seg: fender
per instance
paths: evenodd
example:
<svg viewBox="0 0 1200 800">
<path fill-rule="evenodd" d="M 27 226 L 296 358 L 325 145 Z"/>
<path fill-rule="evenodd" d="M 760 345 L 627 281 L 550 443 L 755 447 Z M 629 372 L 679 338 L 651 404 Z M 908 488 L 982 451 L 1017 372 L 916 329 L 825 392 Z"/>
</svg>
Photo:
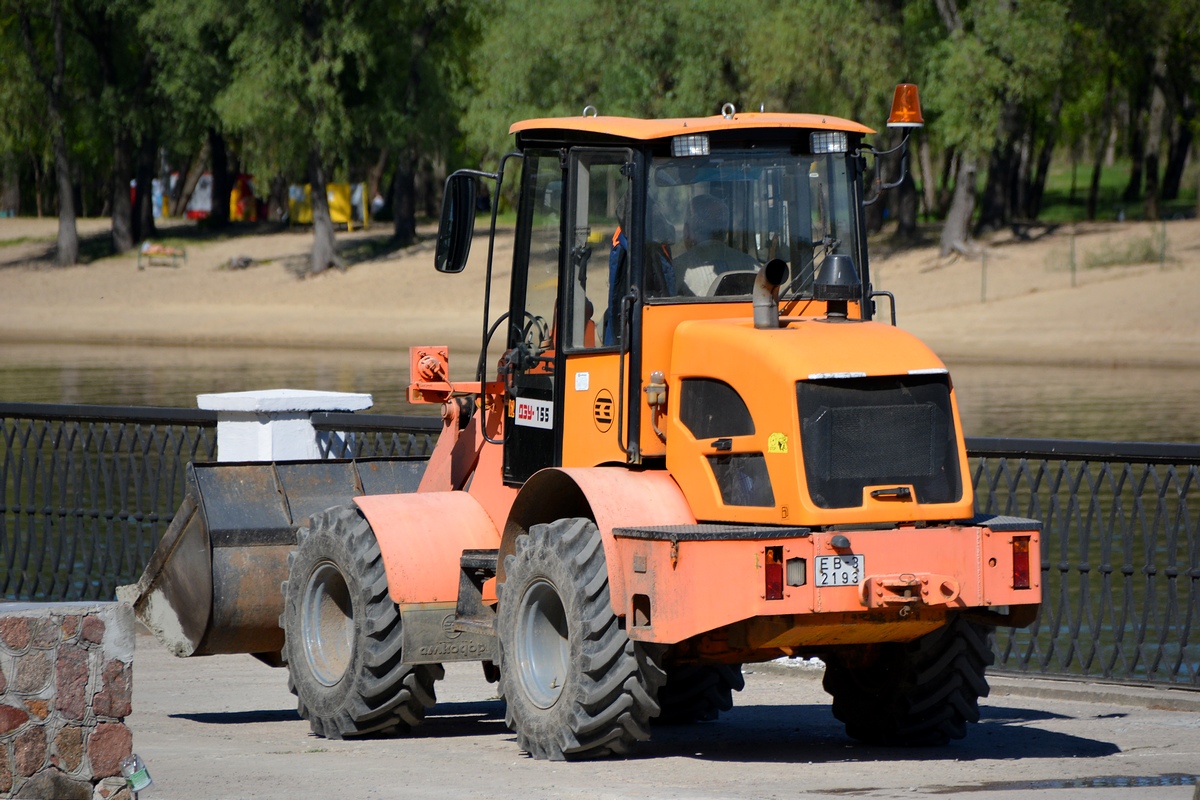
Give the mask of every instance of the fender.
<svg viewBox="0 0 1200 800">
<path fill-rule="evenodd" d="M 548 468 L 535 473 L 522 487 L 513 505 L 504 529 L 497 560 L 497 583 L 504 582 L 504 558 L 514 551 L 516 538 L 534 525 L 569 517 L 588 517 L 595 522 L 601 534 L 607 563 L 609 567 L 610 596 L 614 612 L 623 617 L 627 613 L 622 601 L 625 596 L 625 576 L 617 566 L 622 563 L 612 529 L 628 525 L 689 525 L 697 523 L 686 498 L 670 474 L 665 471 L 634 471 L 621 467 L 596 467 L 592 468 Z"/>
<path fill-rule="evenodd" d="M 454 603 L 458 599 L 461 553 L 467 549 L 496 549 L 500 543 L 500 535 L 488 514 L 475 498 L 463 491 L 449 491 L 384 495 L 360 496 L 354 500 L 366 517 L 378 541 L 384 562 L 390 596 L 398 604 L 443 602 Z"/>
</svg>

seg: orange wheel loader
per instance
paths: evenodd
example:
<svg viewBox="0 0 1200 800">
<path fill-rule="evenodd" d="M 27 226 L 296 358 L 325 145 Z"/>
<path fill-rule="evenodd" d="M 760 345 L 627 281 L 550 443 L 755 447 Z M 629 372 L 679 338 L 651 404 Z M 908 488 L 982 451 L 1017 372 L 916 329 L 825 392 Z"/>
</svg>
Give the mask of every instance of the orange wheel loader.
<svg viewBox="0 0 1200 800">
<path fill-rule="evenodd" d="M 578 759 L 628 753 L 661 720 L 708 720 L 730 707 L 745 663 L 788 657 L 820 657 L 835 714 L 855 740 L 893 745 L 936 745 L 964 736 L 987 689 L 990 627 L 1029 625 L 1041 601 L 1038 521 L 977 515 L 953 385 L 943 362 L 915 337 L 876 316 L 863 211 L 880 187 L 863 187 L 871 128 L 825 115 L 738 112 L 730 105 L 713 117 L 646 120 L 595 115 L 522 121 L 512 126 L 517 146 L 494 173 L 461 171 L 448 178 L 435 260 L 442 273 L 463 270 L 473 235 L 477 183 L 520 174 L 509 308 L 483 323 L 482 350 L 504 350 L 496 371 L 468 383 L 452 381 L 445 347 L 411 348 L 409 401 L 442 406 L 443 429 L 430 458 L 190 466 L 187 498 L 136 589 L 139 616 L 179 656 L 245 652 L 287 669 L 299 711 L 318 735 L 334 738 L 407 730 L 432 706 L 445 661 L 477 661 L 498 688 L 520 747 L 538 759 Z M 919 125 L 915 86 L 899 91 L 890 125 Z"/>
</svg>

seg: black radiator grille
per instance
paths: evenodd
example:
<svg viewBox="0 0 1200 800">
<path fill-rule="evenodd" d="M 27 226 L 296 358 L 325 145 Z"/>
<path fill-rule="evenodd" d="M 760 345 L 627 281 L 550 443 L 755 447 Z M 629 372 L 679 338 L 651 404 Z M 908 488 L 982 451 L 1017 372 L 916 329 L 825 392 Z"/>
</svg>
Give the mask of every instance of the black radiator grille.
<svg viewBox="0 0 1200 800">
<path fill-rule="evenodd" d="M 865 487 L 912 485 L 918 503 L 942 503 L 960 500 L 962 491 L 947 376 L 943 375 L 801 381 L 797 385 L 803 454 L 809 494 L 816 505 L 825 508 L 860 507 Z"/>
</svg>

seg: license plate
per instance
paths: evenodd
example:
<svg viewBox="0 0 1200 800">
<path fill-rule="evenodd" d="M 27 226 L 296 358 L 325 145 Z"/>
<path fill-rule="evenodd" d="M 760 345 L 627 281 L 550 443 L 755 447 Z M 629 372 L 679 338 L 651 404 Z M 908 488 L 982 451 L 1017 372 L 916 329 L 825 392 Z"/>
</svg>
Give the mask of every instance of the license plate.
<svg viewBox="0 0 1200 800">
<path fill-rule="evenodd" d="M 817 556 L 816 561 L 816 583 L 817 587 L 836 586 L 846 586 L 857 585 L 862 579 L 865 567 L 864 557 L 860 555 L 850 555 L 846 556 Z"/>
</svg>

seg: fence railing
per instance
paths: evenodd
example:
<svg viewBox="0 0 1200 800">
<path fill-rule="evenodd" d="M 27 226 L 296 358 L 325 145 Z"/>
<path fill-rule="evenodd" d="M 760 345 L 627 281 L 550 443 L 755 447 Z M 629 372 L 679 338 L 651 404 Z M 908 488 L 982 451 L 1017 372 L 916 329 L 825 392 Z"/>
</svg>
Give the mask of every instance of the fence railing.
<svg viewBox="0 0 1200 800">
<path fill-rule="evenodd" d="M 322 456 L 326 458 L 353 458 L 430 455 L 442 426 L 440 418 L 393 415 L 372 415 L 336 412 L 323 412 L 312 415 L 313 428 L 325 434 L 319 441 Z"/>
<path fill-rule="evenodd" d="M 184 468 L 190 460 L 213 460 L 216 446 L 216 414 L 204 410 L 25 404 L 0 404 L 0 486 L 4 487 L 0 513 L 0 598 L 33 601 L 112 599 L 116 586 L 139 576 L 184 495 Z"/>
<path fill-rule="evenodd" d="M 977 510 L 1042 519 L 1042 613 L 1030 628 L 996 632 L 996 669 L 1012 672 L 1166 684 L 1200 689 L 1200 647 L 1196 642 L 1200 610 L 1200 445 L 968 438 Z M 183 497 L 186 462 L 216 459 L 215 413 L 196 410 L 0 404 L 0 599 L 34 601 L 109 599 L 117 585 L 136 581 Z M 436 419 L 360 414 L 316 414 L 313 427 L 325 434 L 322 455 L 332 458 L 430 454 L 441 424 Z"/>
<path fill-rule="evenodd" d="M 997 668 L 1009 671 L 1176 685 L 1200 689 L 1200 470 L 1200 445 L 1096 442 L 1016 439 L 967 439 L 979 512 L 1021 515 L 1042 520 L 1042 608 L 1038 620 L 1027 629 L 997 631 Z"/>
</svg>

